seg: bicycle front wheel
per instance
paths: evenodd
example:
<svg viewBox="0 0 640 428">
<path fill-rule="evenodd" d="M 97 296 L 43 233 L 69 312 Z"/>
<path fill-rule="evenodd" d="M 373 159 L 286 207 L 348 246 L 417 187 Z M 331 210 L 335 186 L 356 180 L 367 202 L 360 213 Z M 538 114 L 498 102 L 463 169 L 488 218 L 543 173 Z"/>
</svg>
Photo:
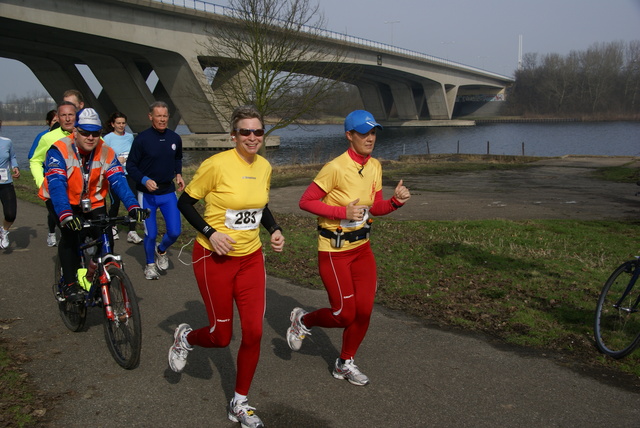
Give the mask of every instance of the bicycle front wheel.
<svg viewBox="0 0 640 428">
<path fill-rule="evenodd" d="M 125 369 L 134 369 L 139 365 L 141 352 L 141 318 L 137 298 L 130 279 L 123 270 L 115 266 L 110 266 L 106 269 L 111 279 L 107 289 L 110 302 L 109 309 L 103 300 L 104 318 L 104 330 L 106 342 L 111 353 L 116 362 Z"/>
<path fill-rule="evenodd" d="M 54 279 L 53 290 L 58 306 L 60 316 L 65 326 L 70 330 L 74 332 L 80 331 L 85 325 L 87 310 L 84 300 L 77 302 L 69 302 L 65 299 L 61 288 L 63 284 L 61 280 L 62 274 L 62 270 L 60 260 L 57 255 L 55 261 Z"/>
<path fill-rule="evenodd" d="M 615 270 L 606 282 L 599 298 L 596 311 L 594 330 L 597 347 L 603 353 L 617 359 L 622 358 L 632 352 L 640 343 L 640 313 L 638 313 L 638 304 L 640 300 L 640 291 L 635 283 L 637 279 L 636 272 L 639 265 L 637 259 L 623 263 Z"/>
</svg>

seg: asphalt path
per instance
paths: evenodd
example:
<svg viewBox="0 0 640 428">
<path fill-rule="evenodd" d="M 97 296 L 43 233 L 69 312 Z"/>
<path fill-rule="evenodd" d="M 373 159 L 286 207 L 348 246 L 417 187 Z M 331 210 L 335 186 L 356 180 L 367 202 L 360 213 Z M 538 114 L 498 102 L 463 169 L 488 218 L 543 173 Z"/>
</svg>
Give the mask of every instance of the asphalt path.
<svg viewBox="0 0 640 428">
<path fill-rule="evenodd" d="M 370 386 L 358 387 L 331 377 L 331 368 L 340 348 L 340 330 L 314 329 L 299 353 L 290 352 L 285 339 L 291 309 L 298 305 L 310 310 L 327 305 L 324 291 L 310 290 L 268 275 L 267 282 L 267 307 L 261 357 L 249 398 L 267 427 L 490 427 L 501 426 L 554 427 L 638 426 L 640 422 L 640 388 L 627 378 L 610 373 L 588 371 L 561 356 L 505 346 L 485 336 L 438 329 L 418 320 L 376 306 L 368 334 L 355 361 L 371 380 Z M 55 249 L 46 247 L 46 209 L 20 200 L 17 220 L 12 231 L 10 248 L 0 252 L 0 334 L 22 343 L 30 361 L 24 367 L 40 389 L 51 396 L 56 406 L 47 416 L 48 427 L 160 427 L 177 426 L 204 427 L 239 427 L 226 418 L 226 404 L 233 394 L 236 356 L 240 331 L 236 318 L 234 339 L 227 349 L 197 349 L 191 352 L 183 374 L 172 373 L 166 362 L 174 328 L 183 321 L 200 328 L 208 321 L 189 263 L 190 255 L 177 248 L 170 250 L 171 269 L 157 281 L 145 281 L 142 271 L 144 256 L 142 247 L 126 243 L 124 231 L 116 245 L 139 296 L 143 328 L 143 348 L 140 366 L 127 372 L 112 360 L 105 344 L 99 309 L 90 310 L 85 330 L 76 334 L 67 330 L 61 322 L 51 290 Z M 275 189 L 279 195 L 272 195 L 273 210 L 295 210 L 296 191 Z M 443 192 L 420 189 L 427 204 Z M 629 199 L 628 216 L 636 201 Z M 570 167 L 582 169 L 581 174 L 593 166 Z M 428 212 L 428 204 L 415 212 Z M 628 192 L 628 184 L 619 191 Z"/>
</svg>

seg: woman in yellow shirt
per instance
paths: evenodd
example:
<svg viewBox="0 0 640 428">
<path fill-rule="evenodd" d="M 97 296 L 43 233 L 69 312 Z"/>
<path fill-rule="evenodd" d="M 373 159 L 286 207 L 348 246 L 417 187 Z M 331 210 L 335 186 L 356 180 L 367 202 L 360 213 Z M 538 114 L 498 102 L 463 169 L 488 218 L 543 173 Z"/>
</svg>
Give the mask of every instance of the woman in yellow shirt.
<svg viewBox="0 0 640 428">
<path fill-rule="evenodd" d="M 379 160 L 370 157 L 375 145 L 377 130 L 382 128 L 368 111 L 356 110 L 345 118 L 345 134 L 349 144 L 348 150 L 324 166 L 302 196 L 299 204 L 300 208 L 318 216 L 318 260 L 320 274 L 329 298 L 330 308 L 324 308 L 308 313 L 301 308 L 294 308 L 290 317 L 291 323 L 286 336 L 290 348 L 295 351 L 300 349 L 302 341 L 313 326 L 344 329 L 342 348 L 333 370 L 333 376 L 338 379 L 346 379 L 352 384 L 361 386 L 369 384 L 369 378 L 361 372 L 354 362 L 355 355 L 367 332 L 377 287 L 377 279 L 375 259 L 370 246 L 371 216 L 385 215 L 399 208 L 410 198 L 410 192 L 400 181 L 396 187 L 392 198 L 383 201 L 382 190 L 382 170 Z"/>
<path fill-rule="evenodd" d="M 212 156 L 203 162 L 179 199 L 178 206 L 185 218 L 199 232 L 193 250 L 193 268 L 209 319 L 209 325 L 195 330 L 186 324 L 180 324 L 174 334 L 174 342 L 169 351 L 169 364 L 173 371 L 181 372 L 186 364 L 187 354 L 194 346 L 222 348 L 228 346 L 232 337 L 233 303 L 235 298 L 242 328 L 242 337 L 237 359 L 237 370 L 235 394 L 229 405 L 228 418 L 247 427 L 258 428 L 264 425 L 248 404 L 247 395 L 258 363 L 266 300 L 266 275 L 259 231 L 260 223 L 271 233 L 271 245 L 274 251 L 281 252 L 284 245 L 284 238 L 267 205 L 270 186 L 271 167 L 268 161 L 257 153 L 263 143 L 264 125 L 261 115 L 255 108 L 244 105 L 233 112 L 231 136 L 236 148 Z M 204 217 L 197 212 L 193 204 L 200 200 L 205 200 Z"/>
</svg>

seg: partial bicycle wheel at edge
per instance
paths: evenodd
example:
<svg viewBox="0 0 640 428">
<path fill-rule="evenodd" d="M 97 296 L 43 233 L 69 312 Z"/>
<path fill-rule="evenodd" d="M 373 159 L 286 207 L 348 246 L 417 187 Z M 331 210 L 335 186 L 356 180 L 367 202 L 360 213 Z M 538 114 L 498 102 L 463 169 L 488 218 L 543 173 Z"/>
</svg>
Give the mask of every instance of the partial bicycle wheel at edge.
<svg viewBox="0 0 640 428">
<path fill-rule="evenodd" d="M 57 302 L 60 316 L 65 326 L 70 330 L 74 332 L 77 332 L 83 329 L 86 319 L 87 309 L 84 300 L 77 302 L 67 302 L 62 295 L 62 290 L 60 290 L 60 279 L 62 275 L 62 270 L 60 260 L 56 255 L 55 262 L 53 292 Z"/>
<path fill-rule="evenodd" d="M 623 263 L 613 272 L 605 284 L 597 304 L 594 327 L 595 339 L 598 349 L 603 353 L 617 359 L 622 358 L 632 352 L 640 343 L 640 315 L 637 311 L 637 304 L 640 297 L 640 288 L 631 283 L 631 289 L 625 297 L 620 301 L 627 288 L 632 280 L 634 272 L 638 267 L 638 261 L 634 260 Z"/>
<path fill-rule="evenodd" d="M 109 320 L 105 304 L 104 308 L 104 327 L 105 339 L 112 356 L 119 365 L 126 369 L 134 369 L 139 365 L 141 352 L 141 341 L 142 337 L 140 312 L 136 295 L 131 282 L 123 270 L 115 266 L 108 266 L 107 271 L 111 279 L 109 287 L 109 296 L 114 320 Z"/>
</svg>

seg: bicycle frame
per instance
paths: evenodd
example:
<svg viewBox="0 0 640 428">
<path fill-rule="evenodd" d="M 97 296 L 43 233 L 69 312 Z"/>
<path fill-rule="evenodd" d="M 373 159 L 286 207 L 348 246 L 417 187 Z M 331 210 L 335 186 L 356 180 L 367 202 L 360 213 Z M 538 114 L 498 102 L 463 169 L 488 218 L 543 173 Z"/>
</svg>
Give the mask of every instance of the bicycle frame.
<svg viewBox="0 0 640 428">
<path fill-rule="evenodd" d="M 68 329 L 74 332 L 82 331 L 87 317 L 87 308 L 97 306 L 101 308 L 104 314 L 103 321 L 104 334 L 108 349 L 116 362 L 125 369 L 134 369 L 140 364 L 142 330 L 140 310 L 133 285 L 124 270 L 122 259 L 119 255 L 113 254 L 110 242 L 112 227 L 117 224 L 129 224 L 129 217 L 116 217 L 100 216 L 96 219 L 84 221 L 84 231 L 91 227 L 100 232 L 95 240 L 84 235 L 84 242 L 78 245 L 78 257 L 90 263 L 81 263 L 83 269 L 73 274 L 87 291 L 79 301 L 66 301 L 63 291 L 66 283 L 62 275 L 62 267 L 58 256 L 54 272 L 56 280 L 52 286 L 62 321 Z M 90 283 L 86 279 L 85 267 L 90 266 L 93 270 L 93 264 L 91 260 L 95 261 L 95 271 Z"/>
<path fill-rule="evenodd" d="M 621 307 L 621 304 L 631 291 L 634 285 L 638 279 L 640 275 L 640 256 L 637 256 L 634 271 L 632 276 L 624 292 L 621 297 L 613 306 L 615 308 L 628 313 L 633 313 L 638 312 L 638 307 L 640 303 L 640 294 L 632 306 L 628 308 Z M 640 196 L 640 192 L 636 192 L 635 196 Z M 640 187 L 640 180 L 636 184 Z"/>
<path fill-rule="evenodd" d="M 632 306 L 626 308 L 621 306 L 621 304 L 631 291 L 637 280 L 640 275 L 640 257 L 636 257 L 636 265 L 632 276 L 621 298 L 612 306 L 622 311 L 630 313 L 634 313 L 638 311 L 638 307 L 640 303 L 640 294 Z"/>
<path fill-rule="evenodd" d="M 86 221 L 82 227 L 89 228 L 93 226 L 99 225 L 102 230 L 99 237 L 90 241 L 82 243 L 79 248 L 79 256 L 84 260 L 86 250 L 95 247 L 99 249 L 100 253 L 96 260 L 97 265 L 93 280 L 85 298 L 82 303 L 87 307 L 94 307 L 103 304 L 107 318 L 111 321 L 119 322 L 125 320 L 116 320 L 112 309 L 108 291 L 109 284 L 111 283 L 111 278 L 108 272 L 108 266 L 114 265 L 124 271 L 124 266 L 121 256 L 113 254 L 109 239 L 108 233 L 110 233 L 111 221 L 124 222 L 128 221 L 128 217 L 115 217 Z M 127 315 L 131 316 L 130 306 L 129 301 L 125 303 Z M 100 291 L 100 298 L 98 298 L 98 288 Z M 64 280 L 61 276 L 61 285 Z"/>
</svg>

